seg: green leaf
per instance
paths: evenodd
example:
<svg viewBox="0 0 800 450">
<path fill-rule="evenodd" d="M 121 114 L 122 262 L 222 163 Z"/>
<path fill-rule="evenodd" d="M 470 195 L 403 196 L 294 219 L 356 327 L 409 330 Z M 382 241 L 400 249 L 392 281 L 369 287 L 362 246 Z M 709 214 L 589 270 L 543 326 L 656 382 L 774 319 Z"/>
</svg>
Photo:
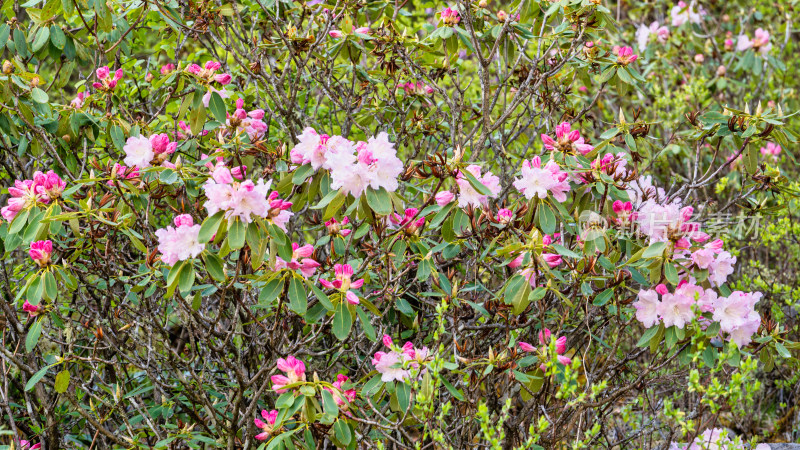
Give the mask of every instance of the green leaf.
<svg viewBox="0 0 800 450">
<path fill-rule="evenodd" d="M 280 294 L 283 290 L 284 286 L 284 278 L 274 278 L 267 283 L 267 285 L 262 288 L 259 294 L 258 300 L 259 304 L 265 304 L 270 303 L 276 299 Z"/>
<path fill-rule="evenodd" d="M 55 391 L 58 393 L 62 393 L 66 392 L 69 386 L 70 378 L 70 374 L 68 370 L 64 369 L 56 375 L 55 382 Z"/>
<path fill-rule="evenodd" d="M 187 261 L 177 261 L 172 267 L 168 273 L 166 283 L 168 287 L 171 286 L 178 281 L 179 277 L 182 267 Z"/>
<path fill-rule="evenodd" d="M 39 88 L 37 87 L 36 87 L 31 90 L 31 97 L 35 102 L 43 104 L 48 102 L 49 98 L 48 94 Z"/>
<path fill-rule="evenodd" d="M 179 288 L 181 292 L 188 292 L 192 287 L 194 283 L 195 279 L 195 271 L 194 266 L 188 259 L 183 266 L 179 276 Z"/>
<path fill-rule="evenodd" d="M 27 392 L 33 389 L 33 388 L 46 374 L 50 366 L 46 366 L 35 373 L 28 381 L 25 386 L 24 390 Z"/>
<path fill-rule="evenodd" d="M 23 229 L 27 222 L 28 217 L 32 209 L 26 209 L 15 216 L 10 225 L 8 231 L 9 235 L 17 233 Z"/>
<path fill-rule="evenodd" d="M 371 188 L 366 189 L 366 194 L 367 202 L 371 209 L 378 215 L 390 215 L 393 211 L 392 203 L 388 192 L 382 187 L 378 190 L 374 190 Z"/>
<path fill-rule="evenodd" d="M 555 232 L 556 226 L 556 220 L 555 215 L 550 206 L 542 202 L 539 207 L 539 223 L 543 233 L 547 235 L 551 235 Z"/>
<path fill-rule="evenodd" d="M 41 335 L 42 329 L 42 319 L 40 319 L 35 321 L 29 330 L 25 340 L 25 344 L 26 352 L 29 353 L 35 348 Z"/>
<path fill-rule="evenodd" d="M 602 306 L 606 304 L 612 297 L 614 292 L 614 288 L 610 288 L 603 291 L 603 292 L 596 296 L 593 302 L 593 305 L 598 306 Z"/>
<path fill-rule="evenodd" d="M 209 109 L 211 110 L 212 114 L 217 121 L 223 124 L 226 122 L 226 108 L 223 100 L 220 95 L 216 92 L 212 92 L 209 103 Z"/>
<path fill-rule="evenodd" d="M 408 409 L 410 404 L 411 390 L 409 385 L 405 383 L 398 383 L 396 386 L 395 393 L 397 397 L 398 404 L 401 410 L 405 413 Z"/>
<path fill-rule="evenodd" d="M 296 313 L 301 316 L 307 312 L 307 294 L 302 282 L 299 278 L 292 277 L 289 283 L 288 294 L 290 302 L 289 304 L 289 308 Z"/>
<path fill-rule="evenodd" d="M 50 39 L 53 45 L 60 50 L 63 50 L 66 43 L 66 38 L 62 29 L 58 26 L 54 24 L 50 28 Z"/>
<path fill-rule="evenodd" d="M 246 224 L 242 221 L 237 218 L 231 224 L 228 230 L 228 240 L 230 248 L 233 250 L 239 249 L 243 247 L 245 242 L 246 236 Z"/>
<path fill-rule="evenodd" d="M 206 270 L 211 277 L 215 280 L 219 282 L 223 282 L 227 279 L 224 268 L 224 262 L 218 255 L 211 253 L 206 253 L 202 256 L 204 261 Z"/>
<path fill-rule="evenodd" d="M 220 211 L 212 216 L 206 218 L 201 226 L 198 237 L 198 241 L 201 243 L 205 243 L 209 242 L 216 233 L 224 217 L 224 211 Z"/>
<path fill-rule="evenodd" d="M 292 183 L 296 185 L 300 185 L 304 183 L 308 176 L 315 172 L 310 164 L 306 164 L 299 167 L 293 172 L 292 179 Z"/>
<path fill-rule="evenodd" d="M 466 178 L 469 183 L 476 191 L 482 195 L 492 195 L 492 192 L 475 177 L 472 173 L 467 170 L 461 170 L 460 173 Z"/>
<path fill-rule="evenodd" d="M 647 259 L 657 257 L 661 257 L 666 247 L 666 242 L 655 242 L 645 249 L 642 255 L 642 259 Z"/>
<path fill-rule="evenodd" d="M 335 337 L 340 340 L 343 340 L 347 338 L 351 330 L 352 324 L 352 317 L 346 302 L 343 298 L 342 301 L 337 305 L 333 320 L 333 324 L 332 326 Z"/>
<path fill-rule="evenodd" d="M 524 276 L 517 274 L 510 279 L 507 285 L 504 295 L 505 303 L 508 304 L 513 305 L 513 314 L 521 314 L 526 309 L 530 302 L 529 297 L 531 292 L 531 288 L 529 283 Z"/>
<path fill-rule="evenodd" d="M 50 300 L 54 300 L 57 298 L 58 292 L 56 280 L 53 272 L 49 271 L 45 273 L 43 283 L 44 281 L 44 294 L 46 298 Z"/>
<path fill-rule="evenodd" d="M 168 184 L 174 184 L 178 179 L 178 174 L 172 168 L 168 168 L 163 170 L 159 176 L 159 180 L 163 183 Z"/>
<path fill-rule="evenodd" d="M 652 338 L 658 333 L 660 325 L 656 325 L 647 329 L 643 334 L 637 343 L 637 347 L 643 348 L 647 346 Z"/>
<path fill-rule="evenodd" d="M 352 438 L 352 434 L 349 425 L 345 421 L 341 420 L 337 420 L 334 424 L 334 430 L 336 438 L 341 444 L 347 445 L 351 442 Z"/>
<path fill-rule="evenodd" d="M 337 417 L 339 413 L 339 409 L 331 393 L 327 390 L 322 389 L 322 393 L 323 405 L 323 409 L 324 413 L 330 416 Z"/>
<path fill-rule="evenodd" d="M 47 42 L 49 41 L 50 37 L 50 29 L 47 27 L 41 27 L 37 33 L 36 37 L 35 37 L 31 47 L 33 52 L 35 53 L 42 49 Z M 43 101 L 39 103 L 44 103 Z"/>
<path fill-rule="evenodd" d="M 667 279 L 672 285 L 677 285 L 679 282 L 679 278 L 677 269 L 673 263 L 665 263 L 664 268 L 664 272 Z"/>
</svg>

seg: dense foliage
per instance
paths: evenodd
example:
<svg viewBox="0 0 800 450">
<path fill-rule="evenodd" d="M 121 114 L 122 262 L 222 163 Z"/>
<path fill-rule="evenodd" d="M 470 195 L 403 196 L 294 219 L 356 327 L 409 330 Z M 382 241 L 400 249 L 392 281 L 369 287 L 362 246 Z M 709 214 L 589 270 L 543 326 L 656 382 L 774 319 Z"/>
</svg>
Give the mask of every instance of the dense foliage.
<svg viewBox="0 0 800 450">
<path fill-rule="evenodd" d="M 352 1 L 32 0 L 3 3 L 0 115 L 1 252 L 0 448 L 598 448 L 743 449 L 767 442 L 800 442 L 800 282 L 800 186 L 795 156 L 798 134 L 798 2 L 700 2 L 580 0 L 497 2 Z"/>
</svg>

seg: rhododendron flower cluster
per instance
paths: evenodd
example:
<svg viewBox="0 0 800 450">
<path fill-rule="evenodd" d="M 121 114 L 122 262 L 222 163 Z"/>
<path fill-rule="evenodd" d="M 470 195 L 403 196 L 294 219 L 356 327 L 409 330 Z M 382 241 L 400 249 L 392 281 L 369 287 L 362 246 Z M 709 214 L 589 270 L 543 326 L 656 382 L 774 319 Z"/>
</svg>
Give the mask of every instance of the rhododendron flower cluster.
<svg viewBox="0 0 800 450">
<path fill-rule="evenodd" d="M 338 373 L 336 381 L 332 383 L 332 388 L 326 387 L 324 389 L 331 393 L 337 406 L 345 411 L 349 409 L 349 404 L 356 400 L 356 390 L 351 388 L 346 390 L 342 386 L 349 381 L 349 377 Z"/>
<path fill-rule="evenodd" d="M 470 173 L 492 193 L 488 195 L 482 195 L 473 187 L 462 173 L 457 174 L 456 181 L 459 187 L 458 206 L 464 208 L 468 206 L 479 207 L 488 205 L 488 198 L 493 198 L 499 193 L 501 189 L 499 177 L 488 171 L 482 175 L 480 166 L 476 165 L 470 165 L 465 169 Z"/>
<path fill-rule="evenodd" d="M 699 9 L 695 9 L 694 3 L 687 5 L 684 1 L 680 0 L 671 10 L 670 13 L 672 21 L 671 23 L 673 27 L 678 27 L 686 23 L 697 24 L 702 23 L 702 18 L 705 14 L 705 11 L 700 7 Z"/>
<path fill-rule="evenodd" d="M 448 7 L 441 11 L 440 15 L 442 21 L 445 26 L 453 26 L 459 23 L 461 19 L 458 10 Z"/>
<path fill-rule="evenodd" d="M 781 153 L 782 149 L 780 145 L 770 142 L 768 142 L 765 147 L 761 147 L 760 150 L 761 154 L 766 156 L 769 155 L 776 157 Z"/>
<path fill-rule="evenodd" d="M 657 38 L 658 42 L 662 44 L 666 43 L 670 35 L 669 30 L 666 26 L 660 26 L 658 21 L 654 21 L 648 26 L 643 24 L 637 29 L 636 34 L 637 43 L 640 51 L 644 51 L 653 36 Z"/>
<path fill-rule="evenodd" d="M 96 69 L 96 75 L 99 81 L 91 84 L 96 89 L 103 91 L 111 91 L 116 87 L 118 82 L 124 75 L 123 69 L 117 69 L 112 76 L 108 66 L 104 66 Z"/>
<path fill-rule="evenodd" d="M 433 94 L 434 90 L 430 87 L 421 82 L 408 82 L 398 85 L 398 89 L 403 89 L 407 95 L 426 95 Z"/>
<path fill-rule="evenodd" d="M 53 245 L 51 240 L 44 240 L 42 241 L 35 241 L 30 243 L 29 254 L 30 258 L 40 266 L 38 267 L 46 267 L 50 262 L 51 255 L 53 250 Z"/>
<path fill-rule="evenodd" d="M 174 223 L 175 227 L 170 226 L 155 231 L 159 243 L 158 249 L 161 254 L 161 261 L 170 266 L 174 265 L 177 261 L 181 261 L 196 257 L 203 251 L 205 244 L 199 242 L 199 234 L 201 226 L 198 224 L 194 224 L 193 218 L 189 214 L 184 214 L 174 217 Z"/>
<path fill-rule="evenodd" d="M 297 243 L 292 243 L 292 248 L 293 252 L 291 261 L 287 262 L 280 257 L 276 257 L 276 270 L 287 269 L 298 271 L 305 277 L 309 277 L 313 276 L 316 270 L 321 265 L 311 257 L 315 248 L 312 245 L 308 244 L 301 246 Z"/>
<path fill-rule="evenodd" d="M 394 144 L 389 141 L 386 133 L 382 132 L 364 142 L 354 143 L 340 136 L 321 135 L 311 128 L 306 128 L 298 138 L 299 142 L 289 153 L 294 164 L 310 164 L 313 170 L 326 169 L 331 171 L 333 189 L 342 189 L 345 194 L 351 194 L 355 197 L 360 197 L 368 187 L 376 190 L 382 187 L 391 193 L 398 188 L 397 178 L 403 170 L 403 164 L 396 155 Z"/>
<path fill-rule="evenodd" d="M 688 206 L 682 208 L 679 203 L 660 204 L 654 200 L 648 200 L 640 207 L 636 218 L 640 231 L 648 238 L 650 243 L 671 241 L 678 242 L 678 247 L 688 248 L 688 238 L 698 242 L 703 242 L 709 238 L 707 234 L 700 231 L 700 223 L 690 222 L 694 209 Z"/>
<path fill-rule="evenodd" d="M 560 151 L 566 153 L 573 153 L 577 152 L 583 155 L 590 153 L 595 147 L 586 143 L 579 130 L 575 130 L 571 129 L 571 124 L 566 121 L 555 127 L 556 136 L 556 140 L 546 134 L 541 134 L 541 138 L 546 149 L 552 151 Z"/>
<path fill-rule="evenodd" d="M 231 75 L 227 73 L 217 73 L 222 67 L 220 63 L 215 61 L 207 61 L 202 67 L 197 64 L 191 64 L 186 67 L 185 71 L 196 76 L 200 80 L 208 85 L 208 90 L 202 99 L 204 106 L 208 107 L 212 93 L 217 92 L 223 100 L 232 94 L 223 87 L 227 85 L 231 83 L 232 79 Z M 220 91 L 211 85 L 215 82 L 223 86 Z"/>
<path fill-rule="evenodd" d="M 239 98 L 236 102 L 236 110 L 232 115 L 228 114 L 227 125 L 231 128 L 246 132 L 252 142 L 262 137 L 267 129 L 267 125 L 262 120 L 266 112 L 261 109 L 257 109 L 250 111 L 243 110 L 244 103 L 244 99 Z"/>
<path fill-rule="evenodd" d="M 548 194 L 552 194 L 555 199 L 560 202 L 566 201 L 566 193 L 570 190 L 570 186 L 567 180 L 568 175 L 566 172 L 562 172 L 560 166 L 553 160 L 549 161 L 542 168 L 542 163 L 540 158 L 537 154 L 531 161 L 524 161 L 521 171 L 521 178 L 516 179 L 513 184 L 515 188 L 528 199 L 536 197 L 543 199 L 547 198 Z"/>
<path fill-rule="evenodd" d="M 20 211 L 22 211 L 38 204 L 48 204 L 52 200 L 59 199 L 67 184 L 52 170 L 45 173 L 39 171 L 35 172 L 32 180 L 14 180 L 14 187 L 9 187 L 8 191 L 11 196 L 8 200 L 7 205 L 0 210 L 0 214 L 6 221 L 12 221 Z"/>
<path fill-rule="evenodd" d="M 34 305 L 32 304 L 26 299 L 23 304 L 22 309 L 23 311 L 28 313 L 30 317 L 34 317 L 38 315 L 39 314 L 39 310 L 41 307 L 41 305 Z"/>
<path fill-rule="evenodd" d="M 653 290 L 643 290 L 639 292 L 637 301 L 632 304 L 636 310 L 636 317 L 644 326 L 649 328 L 661 322 L 666 327 L 674 326 L 681 329 L 698 317 L 697 313 L 711 313 L 710 317 L 720 324 L 720 330 L 739 347 L 747 346 L 760 325 L 760 316 L 755 309 L 755 305 L 761 297 L 761 293 L 745 293 L 737 290 L 726 297 L 719 297 L 716 292 L 683 280 L 672 294 L 664 284 L 659 285 Z"/>
<path fill-rule="evenodd" d="M 155 165 L 161 165 L 166 162 L 166 158 L 177 150 L 177 142 L 171 142 L 167 134 L 154 134 L 148 138 L 144 136 L 132 136 L 128 138 L 123 148 L 126 155 L 123 161 L 126 165 L 136 167 L 140 169 L 146 168 Z"/>
<path fill-rule="evenodd" d="M 417 372 L 430 355 L 430 350 L 426 347 L 419 349 L 414 347 L 411 342 L 406 342 L 402 348 L 396 348 L 391 337 L 385 334 L 382 339 L 383 344 L 391 350 L 388 352 L 376 352 L 372 360 L 372 364 L 381 375 L 381 381 L 386 382 L 397 381 L 402 382 L 408 380 L 412 374 Z"/>
<path fill-rule="evenodd" d="M 76 97 L 70 102 L 70 106 L 71 106 L 76 109 L 79 109 L 84 105 L 85 101 L 89 96 L 88 92 L 82 91 L 84 92 L 79 92 Z"/>
<path fill-rule="evenodd" d="M 547 328 L 545 328 L 538 333 L 538 340 L 541 347 L 538 348 L 526 342 L 519 342 L 518 347 L 525 352 L 538 352 L 541 361 L 548 359 L 548 355 L 549 351 L 548 346 L 553 338 L 551 330 Z M 567 348 L 567 340 L 566 336 L 561 336 L 555 339 L 555 346 L 558 362 L 566 366 L 571 364 L 572 360 L 565 355 Z M 540 368 L 542 371 L 546 371 L 546 365 L 541 363 Z"/>
<path fill-rule="evenodd" d="M 277 360 L 277 369 L 285 373 L 285 375 L 274 375 L 270 378 L 273 384 L 272 389 L 278 393 L 282 393 L 286 392 L 285 387 L 292 384 L 306 380 L 305 370 L 306 371 L 305 363 L 291 355 Z"/>
<path fill-rule="evenodd" d="M 255 438 L 262 441 L 268 439 L 272 434 L 274 430 L 274 426 L 278 415 L 278 411 L 276 410 L 267 411 L 262 409 L 261 414 L 263 421 L 258 418 L 254 419 L 254 424 L 263 431 L 256 435 Z"/>
<path fill-rule="evenodd" d="M 334 281 L 329 281 L 321 278 L 319 281 L 324 287 L 331 289 L 335 289 L 343 293 L 347 302 L 356 306 L 360 301 L 357 295 L 352 289 L 358 289 L 363 286 L 365 280 L 361 279 L 352 281 L 353 269 L 351 265 L 347 264 L 336 264 L 334 267 Z"/>
<path fill-rule="evenodd" d="M 636 61 L 639 55 L 634 54 L 632 47 L 622 46 L 613 46 L 613 52 L 617 57 L 617 62 L 622 65 L 628 65 Z"/>
<path fill-rule="evenodd" d="M 404 230 L 407 235 L 413 235 L 424 226 L 425 221 L 425 217 L 418 217 L 419 210 L 416 208 L 407 208 L 402 216 L 396 213 L 394 213 L 386 218 L 392 228 Z"/>
<path fill-rule="evenodd" d="M 217 157 L 216 164 L 206 163 L 213 175 L 202 186 L 207 199 L 204 205 L 210 216 L 220 211 L 224 211 L 229 222 L 237 218 L 246 223 L 252 222 L 252 216 L 264 218 L 285 231 L 287 221 L 294 214 L 288 211 L 291 207 L 292 203 L 281 200 L 278 193 L 269 191 L 272 181 L 265 182 L 260 178 L 256 184 L 252 180 L 238 181 L 244 178 L 246 167 L 237 167 L 230 169 L 223 163 L 221 158 Z M 205 154 L 202 159 L 207 159 Z"/>
<path fill-rule="evenodd" d="M 772 47 L 770 40 L 770 35 L 768 31 L 758 28 L 755 32 L 752 40 L 745 34 L 741 34 L 738 38 L 736 48 L 737 51 L 744 51 L 752 48 L 761 54 L 764 55 L 768 54 Z"/>
</svg>

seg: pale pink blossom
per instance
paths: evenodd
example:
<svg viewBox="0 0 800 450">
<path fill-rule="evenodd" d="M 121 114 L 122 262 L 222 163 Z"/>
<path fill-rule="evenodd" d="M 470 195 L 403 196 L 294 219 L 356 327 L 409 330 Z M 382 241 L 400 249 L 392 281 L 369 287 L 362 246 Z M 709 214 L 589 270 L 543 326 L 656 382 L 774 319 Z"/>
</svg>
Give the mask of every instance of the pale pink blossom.
<svg viewBox="0 0 800 450">
<path fill-rule="evenodd" d="M 554 161 L 549 161 L 543 168 L 540 157 L 537 155 L 532 160 L 523 162 L 523 166 L 521 170 L 521 178 L 516 179 L 513 184 L 526 198 L 530 199 L 537 197 L 542 199 L 547 198 L 548 193 L 552 193 L 553 196 L 557 201 L 562 202 L 566 200 L 566 193 L 570 188 L 567 179 L 567 173 L 561 171 L 560 166 Z"/>
<path fill-rule="evenodd" d="M 654 21 L 648 26 L 643 24 L 637 29 L 636 36 L 638 46 L 640 51 L 644 51 L 646 48 L 649 41 L 651 40 L 652 36 L 656 36 L 657 40 L 662 44 L 666 42 L 669 37 L 669 29 L 665 26 L 660 26 L 658 21 Z"/>
<path fill-rule="evenodd" d="M 736 49 L 738 51 L 744 51 L 752 48 L 764 55 L 768 54 L 772 47 L 770 40 L 770 35 L 768 31 L 759 28 L 754 32 L 754 37 L 751 41 L 748 36 L 744 34 L 742 34 L 738 37 Z"/>
<path fill-rule="evenodd" d="M 455 196 L 451 191 L 444 191 L 438 192 L 435 196 L 435 201 L 439 206 L 443 207 L 450 203 L 454 200 Z"/>
<path fill-rule="evenodd" d="M 658 313 L 660 303 L 657 292 L 652 290 L 641 290 L 638 295 L 638 300 L 631 305 L 636 309 L 636 319 L 640 321 L 646 328 L 650 328 L 659 322 Z"/>
<path fill-rule="evenodd" d="M 176 262 L 186 260 L 197 257 L 204 250 L 205 244 L 199 242 L 199 234 L 201 225 L 195 225 L 191 216 L 187 214 L 183 214 L 175 217 L 173 222 L 176 227 L 168 226 L 163 229 L 156 230 L 155 234 L 159 241 L 158 249 L 161 254 L 161 261 L 170 266 L 174 265 Z"/>
<path fill-rule="evenodd" d="M 698 24 L 702 22 L 702 16 L 705 15 L 705 11 L 701 8 L 696 10 L 693 4 L 688 6 L 684 1 L 680 1 L 672 8 L 670 13 L 673 27 L 678 27 L 686 23 Z"/>
<path fill-rule="evenodd" d="M 132 136 L 128 138 L 123 148 L 126 156 L 123 161 L 127 166 L 134 166 L 140 169 L 146 168 L 151 166 L 151 162 L 155 155 L 151 141 L 147 137 L 139 135 L 141 136 Z"/>
<path fill-rule="evenodd" d="M 681 293 L 676 292 L 675 294 L 666 294 L 662 296 L 662 301 L 658 304 L 657 309 L 658 314 L 666 327 L 674 326 L 680 329 L 684 328 L 686 324 L 691 322 L 695 315 L 692 309 L 694 303 L 694 299 Z"/>
<path fill-rule="evenodd" d="M 469 182 L 460 171 L 456 179 L 460 191 L 458 199 L 459 201 L 458 206 L 464 208 L 468 206 L 479 207 L 488 205 L 488 199 L 496 196 L 501 190 L 499 177 L 488 171 L 482 175 L 480 166 L 476 165 L 470 165 L 465 170 L 469 172 L 482 184 L 490 191 L 489 195 L 480 194 Z"/>
</svg>

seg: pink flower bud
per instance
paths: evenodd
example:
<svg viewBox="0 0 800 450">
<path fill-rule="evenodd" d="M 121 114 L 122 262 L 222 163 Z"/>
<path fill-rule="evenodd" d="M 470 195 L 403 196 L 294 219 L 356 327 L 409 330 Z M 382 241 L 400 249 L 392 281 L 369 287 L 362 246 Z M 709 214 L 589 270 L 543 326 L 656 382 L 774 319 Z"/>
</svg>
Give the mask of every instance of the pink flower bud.
<svg viewBox="0 0 800 450">
<path fill-rule="evenodd" d="M 657 293 L 661 295 L 665 295 L 669 292 L 667 287 L 663 284 L 658 284 L 655 289 Z"/>
<path fill-rule="evenodd" d="M 214 80 L 219 83 L 223 85 L 227 85 L 231 83 L 232 79 L 231 75 L 226 73 L 222 74 L 218 74 L 214 76 Z"/>
<path fill-rule="evenodd" d="M 188 72 L 196 75 L 200 73 L 202 69 L 199 65 L 195 64 L 190 64 L 185 70 Z"/>
<path fill-rule="evenodd" d="M 179 215 L 174 218 L 174 223 L 176 227 L 187 226 L 193 226 L 194 222 L 192 216 L 188 214 L 181 214 L 183 215 Z"/>
<path fill-rule="evenodd" d="M 386 347 L 391 347 L 393 344 L 393 339 L 388 334 L 384 334 L 382 339 L 383 343 Z"/>
<path fill-rule="evenodd" d="M 454 200 L 455 196 L 452 192 L 448 191 L 444 191 L 436 194 L 435 196 L 435 200 L 438 205 L 442 207 L 450 203 Z"/>
<path fill-rule="evenodd" d="M 518 346 L 522 351 L 527 352 L 533 352 L 535 351 L 535 347 L 528 343 L 524 342 L 520 342 L 519 341 Z"/>
<path fill-rule="evenodd" d="M 52 241 L 48 240 L 42 241 L 35 241 L 30 244 L 29 253 L 30 258 L 41 267 L 44 267 L 49 264 L 53 248 Z"/>
<path fill-rule="evenodd" d="M 41 306 L 39 305 L 33 305 L 28 302 L 28 300 L 25 300 L 22 309 L 29 314 L 30 317 L 34 317 L 38 315 L 38 310 L 39 310 Z"/>
<path fill-rule="evenodd" d="M 332 30 L 327 34 L 333 38 L 341 38 L 343 35 L 342 31 L 338 30 Z"/>
<path fill-rule="evenodd" d="M 214 61 L 209 61 L 205 63 L 205 68 L 206 70 L 215 71 L 220 69 L 221 67 L 221 63 Z"/>
<path fill-rule="evenodd" d="M 552 331 L 547 328 L 543 328 L 545 329 L 539 331 L 538 335 L 539 343 L 543 345 L 547 344 L 551 338 L 551 332 Z"/>
<path fill-rule="evenodd" d="M 357 33 L 362 34 L 369 34 L 370 32 L 370 28 L 368 27 L 360 27 L 353 30 Z"/>
</svg>

